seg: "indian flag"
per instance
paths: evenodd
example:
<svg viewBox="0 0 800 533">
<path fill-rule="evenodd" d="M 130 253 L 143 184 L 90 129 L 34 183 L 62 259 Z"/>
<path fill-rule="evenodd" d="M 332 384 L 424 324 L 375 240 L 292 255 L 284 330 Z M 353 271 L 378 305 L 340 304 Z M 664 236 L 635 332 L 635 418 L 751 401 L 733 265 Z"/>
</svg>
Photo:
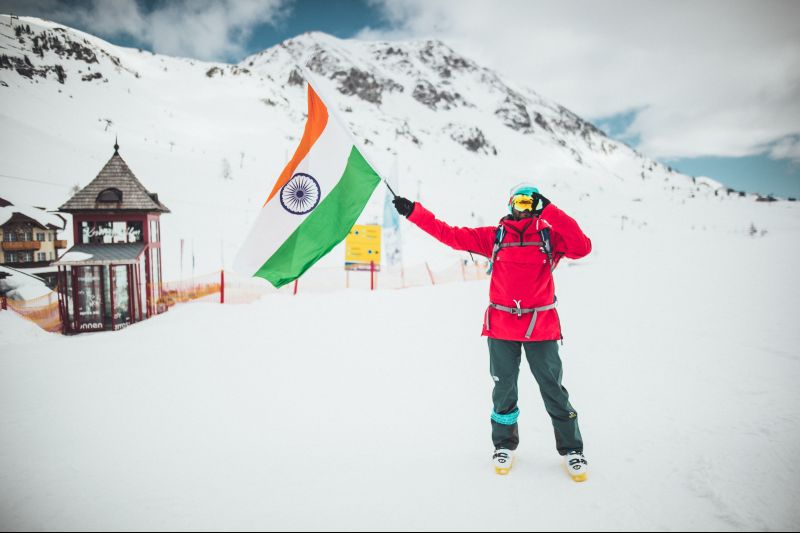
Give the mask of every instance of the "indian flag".
<svg viewBox="0 0 800 533">
<path fill-rule="evenodd" d="M 277 288 L 295 280 L 345 238 L 363 210 L 380 178 L 355 145 L 351 135 L 340 121 L 330 113 L 326 105 L 308 84 L 308 117 L 303 136 L 295 153 L 281 174 L 265 202 L 251 231 L 242 246 L 234 263 L 234 271 L 266 279 Z"/>
</svg>

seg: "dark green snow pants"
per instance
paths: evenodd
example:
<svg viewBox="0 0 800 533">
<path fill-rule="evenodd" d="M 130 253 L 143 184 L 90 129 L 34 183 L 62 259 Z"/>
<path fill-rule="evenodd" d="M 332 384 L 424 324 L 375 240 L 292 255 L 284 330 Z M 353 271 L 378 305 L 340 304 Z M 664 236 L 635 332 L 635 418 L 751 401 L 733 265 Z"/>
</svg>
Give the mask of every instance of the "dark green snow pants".
<svg viewBox="0 0 800 533">
<path fill-rule="evenodd" d="M 552 420 L 558 453 L 565 456 L 568 451 L 583 451 L 583 444 L 578 424 L 577 414 L 569 402 L 568 391 L 562 385 L 562 363 L 558 353 L 558 341 L 535 341 L 527 342 L 511 341 L 488 338 L 490 357 L 490 372 L 495 383 L 493 392 L 492 437 L 495 448 L 504 448 L 515 450 L 519 443 L 517 419 L 519 412 L 517 405 L 518 397 L 518 378 L 521 360 L 521 350 L 523 346 L 531 371 L 539 386 L 546 409 Z"/>
</svg>

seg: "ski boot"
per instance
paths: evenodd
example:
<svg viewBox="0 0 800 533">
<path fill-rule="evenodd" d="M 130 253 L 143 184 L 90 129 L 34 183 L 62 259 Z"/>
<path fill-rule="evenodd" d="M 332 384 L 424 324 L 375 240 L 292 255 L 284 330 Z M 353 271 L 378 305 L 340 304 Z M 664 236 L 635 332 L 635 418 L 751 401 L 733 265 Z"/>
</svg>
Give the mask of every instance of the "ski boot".
<svg viewBox="0 0 800 533">
<path fill-rule="evenodd" d="M 514 457 L 514 451 L 509 449 L 499 448 L 494 451 L 493 460 L 496 474 L 501 475 L 507 475 L 513 465 Z"/>
<path fill-rule="evenodd" d="M 588 464 L 582 452 L 574 451 L 569 451 L 565 457 L 565 466 L 569 474 L 575 482 L 580 482 L 586 481 L 588 472 Z"/>
</svg>

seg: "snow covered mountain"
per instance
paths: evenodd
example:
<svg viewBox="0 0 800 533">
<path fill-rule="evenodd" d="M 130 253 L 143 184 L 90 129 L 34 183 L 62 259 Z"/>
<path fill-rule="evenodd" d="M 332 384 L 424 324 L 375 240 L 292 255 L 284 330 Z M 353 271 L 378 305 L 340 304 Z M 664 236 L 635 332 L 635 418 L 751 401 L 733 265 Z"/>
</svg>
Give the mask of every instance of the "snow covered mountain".
<svg viewBox="0 0 800 533">
<path fill-rule="evenodd" d="M 157 193 L 174 212 L 163 219 L 166 279 L 177 277 L 179 238 L 195 251 L 198 274 L 229 264 L 255 214 L 296 145 L 304 125 L 305 91 L 300 67 L 306 67 L 318 80 L 322 93 L 347 122 L 382 175 L 399 177 L 400 193 L 422 201 L 449 222 L 459 225 L 492 225 L 502 215 L 509 187 L 526 180 L 538 184 L 544 194 L 573 213 L 592 217 L 601 225 L 615 228 L 626 222 L 640 228 L 673 219 L 676 210 L 685 212 L 677 219 L 689 226 L 714 225 L 736 231 L 748 224 L 731 214 L 760 209 L 750 198 L 740 198 L 712 180 L 687 177 L 604 135 L 602 131 L 561 106 L 463 56 L 440 41 L 379 42 L 341 40 L 319 32 L 303 34 L 231 65 L 156 55 L 145 51 L 118 47 L 82 32 L 38 19 L 22 17 L 11 27 L 0 27 L 0 143 L 3 147 L 0 183 L 4 195 L 17 202 L 56 207 L 94 177 L 112 153 L 114 138 L 119 135 L 120 153 L 147 188 Z M 406 261 L 422 261 L 451 253 L 406 231 Z M 378 188 L 362 218 L 366 222 L 380 222 L 384 188 Z M 335 251 L 325 261 L 341 262 L 341 254 Z"/>
</svg>

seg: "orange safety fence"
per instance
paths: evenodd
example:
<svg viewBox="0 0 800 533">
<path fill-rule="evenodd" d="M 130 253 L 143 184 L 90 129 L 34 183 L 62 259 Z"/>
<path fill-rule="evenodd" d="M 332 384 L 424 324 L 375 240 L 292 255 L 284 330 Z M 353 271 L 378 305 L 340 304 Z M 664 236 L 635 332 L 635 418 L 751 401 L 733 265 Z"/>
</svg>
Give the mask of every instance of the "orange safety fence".
<svg viewBox="0 0 800 533">
<path fill-rule="evenodd" d="M 223 289 L 221 271 L 210 273 L 178 281 L 164 282 L 159 304 L 171 307 L 176 304 L 200 301 L 217 303 L 221 302 L 224 289 L 224 304 L 235 304 L 250 303 L 269 294 L 282 293 L 312 293 L 329 292 L 343 289 L 368 290 L 372 287 L 377 290 L 392 290 L 474 280 L 488 279 L 487 263 L 460 261 L 444 267 L 434 268 L 426 263 L 408 267 L 383 267 L 372 274 L 368 271 L 346 271 L 341 267 L 316 266 L 302 275 L 296 283 L 291 283 L 279 289 L 274 289 L 266 280 L 238 275 L 225 271 Z M 57 292 L 51 292 L 43 296 L 29 300 L 7 300 L 8 308 L 39 325 L 43 329 L 52 332 L 62 332 L 62 323 Z"/>
<path fill-rule="evenodd" d="M 58 294 L 55 292 L 51 292 L 42 296 L 28 300 L 19 300 L 7 299 L 7 307 L 25 318 L 32 321 L 45 330 L 51 332 L 60 332 L 62 329 L 62 323 L 59 308 Z"/>
<path fill-rule="evenodd" d="M 377 290 L 392 290 L 474 280 L 488 279 L 488 263 L 458 261 L 443 267 L 432 267 L 425 263 L 408 267 L 383 267 L 372 274 L 368 271 L 346 271 L 343 267 L 315 266 L 301 276 L 297 281 L 276 289 L 264 279 L 243 276 L 229 271 L 224 272 L 224 304 L 249 303 L 269 294 L 282 293 L 319 293 L 347 289 L 368 290 L 372 287 Z M 222 273 L 218 271 L 189 279 L 164 283 L 164 290 L 168 305 L 193 301 L 203 301 L 220 303 L 223 299 Z"/>
<path fill-rule="evenodd" d="M 488 265 L 484 263 L 458 261 L 442 267 L 433 266 L 425 263 L 409 266 L 381 266 L 380 270 L 375 272 L 372 284 L 369 271 L 346 271 L 340 267 L 332 267 L 312 268 L 298 279 L 298 292 L 321 292 L 344 289 L 370 289 L 371 285 L 377 290 L 392 290 L 484 279 L 489 277 L 486 273 Z"/>
<path fill-rule="evenodd" d="M 179 281 L 164 282 L 162 286 L 163 295 L 162 297 L 166 304 L 171 307 L 177 303 L 184 303 L 208 298 L 210 296 L 219 294 L 221 289 L 220 272 L 216 272 Z"/>
</svg>

